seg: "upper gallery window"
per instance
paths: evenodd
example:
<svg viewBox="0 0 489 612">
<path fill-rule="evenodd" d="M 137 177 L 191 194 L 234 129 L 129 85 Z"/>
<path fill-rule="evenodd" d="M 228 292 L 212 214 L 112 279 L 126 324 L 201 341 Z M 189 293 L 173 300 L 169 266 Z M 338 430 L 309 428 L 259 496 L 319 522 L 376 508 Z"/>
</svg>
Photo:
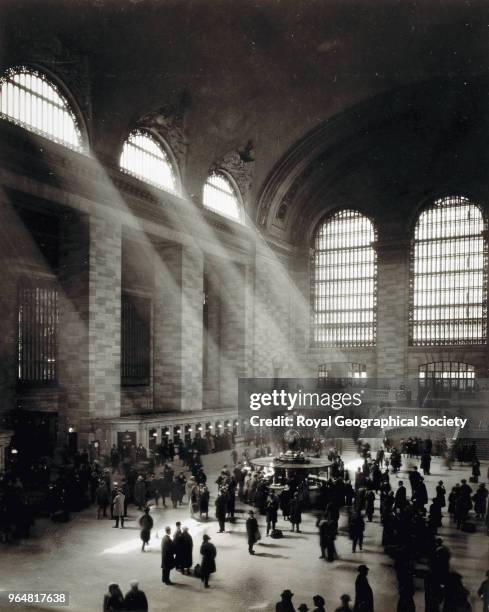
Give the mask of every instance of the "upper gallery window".
<svg viewBox="0 0 489 612">
<path fill-rule="evenodd" d="M 139 130 L 135 130 L 130 133 L 123 146 L 120 162 L 120 167 L 127 172 L 157 187 L 169 191 L 178 192 L 178 185 L 175 170 L 168 154 L 161 143 L 147 131 Z"/>
<path fill-rule="evenodd" d="M 454 390 L 459 391 L 473 391 L 475 384 L 475 368 L 472 364 L 450 361 L 441 361 L 424 364 L 419 366 L 419 387 L 427 393 L 430 392 L 436 395 L 450 392 Z"/>
<path fill-rule="evenodd" d="M 416 225 L 412 250 L 411 323 L 411 344 L 417 345 L 481 344 L 486 342 L 487 328 L 486 324 L 487 314 L 487 283 L 485 271 L 487 267 L 487 245 L 484 237 L 485 223 L 480 208 L 464 196 L 449 196 L 437 200 L 420 214 Z"/>
<path fill-rule="evenodd" d="M 39 71 L 24 67 L 18 67 L 7 70 L 0 79 L 0 113 L 3 118 L 19 125 L 26 129 L 39 134 L 72 149 L 80 151 L 84 149 L 82 136 L 77 118 L 66 99 L 56 85 L 49 81 L 47 77 Z"/>
<path fill-rule="evenodd" d="M 204 206 L 220 214 L 228 217 L 237 221 L 243 221 L 242 208 L 237 189 L 233 185 L 229 178 L 220 172 L 214 172 L 209 175 L 204 186 L 203 195 L 203 202 Z"/>
<path fill-rule="evenodd" d="M 358 211 L 347 209 L 342 209 L 321 222 L 315 233 L 314 244 L 314 252 L 311 275 L 312 321 L 312 342 L 320 346 L 370 346 L 375 344 L 376 336 L 376 275 L 377 271 L 376 254 L 373 244 L 375 237 L 375 231 L 372 222 Z"/>
</svg>

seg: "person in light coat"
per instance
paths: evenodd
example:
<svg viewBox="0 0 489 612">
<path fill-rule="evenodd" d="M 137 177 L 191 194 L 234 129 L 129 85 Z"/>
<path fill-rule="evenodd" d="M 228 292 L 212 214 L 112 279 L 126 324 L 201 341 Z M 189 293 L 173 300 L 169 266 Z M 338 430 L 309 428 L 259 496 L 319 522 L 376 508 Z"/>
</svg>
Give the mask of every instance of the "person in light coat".
<svg viewBox="0 0 489 612">
<path fill-rule="evenodd" d="M 118 489 L 113 501 L 113 516 L 116 522 L 114 528 L 119 528 L 119 518 L 121 523 L 121 528 L 124 528 L 124 521 L 125 497 L 123 493 Z"/>
</svg>

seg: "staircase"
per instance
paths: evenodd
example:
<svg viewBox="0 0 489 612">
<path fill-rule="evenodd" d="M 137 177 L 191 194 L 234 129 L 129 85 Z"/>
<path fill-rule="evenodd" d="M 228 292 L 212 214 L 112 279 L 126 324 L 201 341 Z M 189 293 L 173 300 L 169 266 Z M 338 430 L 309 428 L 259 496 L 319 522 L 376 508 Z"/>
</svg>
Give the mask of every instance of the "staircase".
<svg viewBox="0 0 489 612">
<path fill-rule="evenodd" d="M 348 453 L 357 454 L 357 445 L 353 439 L 349 438 L 342 438 L 341 441 L 341 452 L 342 454 L 348 452 Z"/>
</svg>

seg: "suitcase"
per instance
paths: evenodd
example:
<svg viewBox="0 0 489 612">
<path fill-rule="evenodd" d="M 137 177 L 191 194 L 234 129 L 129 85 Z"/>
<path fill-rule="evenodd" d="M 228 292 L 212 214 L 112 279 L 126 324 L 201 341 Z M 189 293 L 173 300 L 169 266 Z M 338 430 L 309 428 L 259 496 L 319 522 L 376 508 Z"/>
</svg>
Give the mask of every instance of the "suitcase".
<svg viewBox="0 0 489 612">
<path fill-rule="evenodd" d="M 200 564 L 196 564 L 194 568 L 194 576 L 198 578 L 202 577 L 201 576 L 201 566 Z"/>
<path fill-rule="evenodd" d="M 473 523 L 467 522 L 462 525 L 462 531 L 468 533 L 475 533 L 476 531 L 476 525 Z"/>
<path fill-rule="evenodd" d="M 278 539 L 283 538 L 283 534 L 282 530 L 278 529 L 274 529 L 271 533 L 271 538 L 276 539 Z"/>
</svg>

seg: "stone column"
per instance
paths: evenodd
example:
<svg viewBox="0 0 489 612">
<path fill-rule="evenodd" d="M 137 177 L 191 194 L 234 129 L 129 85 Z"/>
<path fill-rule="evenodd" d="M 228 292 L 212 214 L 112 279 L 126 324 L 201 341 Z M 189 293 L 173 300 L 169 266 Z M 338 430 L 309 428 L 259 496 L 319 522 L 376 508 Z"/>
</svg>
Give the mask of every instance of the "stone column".
<svg viewBox="0 0 489 612">
<path fill-rule="evenodd" d="M 202 409 L 202 398 L 203 278 L 203 255 L 196 249 L 180 245 L 170 245 L 160 249 L 159 258 L 155 265 L 154 344 L 154 405 L 157 411 L 190 411 Z"/>
<path fill-rule="evenodd" d="M 393 236 L 386 240 L 381 240 L 375 244 L 377 255 L 377 338 L 377 378 L 382 379 L 395 379 L 400 382 L 404 379 L 407 373 L 408 321 L 409 286 L 409 242 L 403 235 L 397 238 Z"/>
<path fill-rule="evenodd" d="M 62 235 L 60 265 L 60 284 L 62 291 L 60 298 L 59 369 L 59 381 L 64 407 L 65 427 L 74 426 L 79 434 L 79 443 L 82 447 L 87 443 L 91 419 L 120 416 L 120 352 L 121 268 L 121 225 L 112 217 L 70 215 L 64 222 Z"/>
</svg>

